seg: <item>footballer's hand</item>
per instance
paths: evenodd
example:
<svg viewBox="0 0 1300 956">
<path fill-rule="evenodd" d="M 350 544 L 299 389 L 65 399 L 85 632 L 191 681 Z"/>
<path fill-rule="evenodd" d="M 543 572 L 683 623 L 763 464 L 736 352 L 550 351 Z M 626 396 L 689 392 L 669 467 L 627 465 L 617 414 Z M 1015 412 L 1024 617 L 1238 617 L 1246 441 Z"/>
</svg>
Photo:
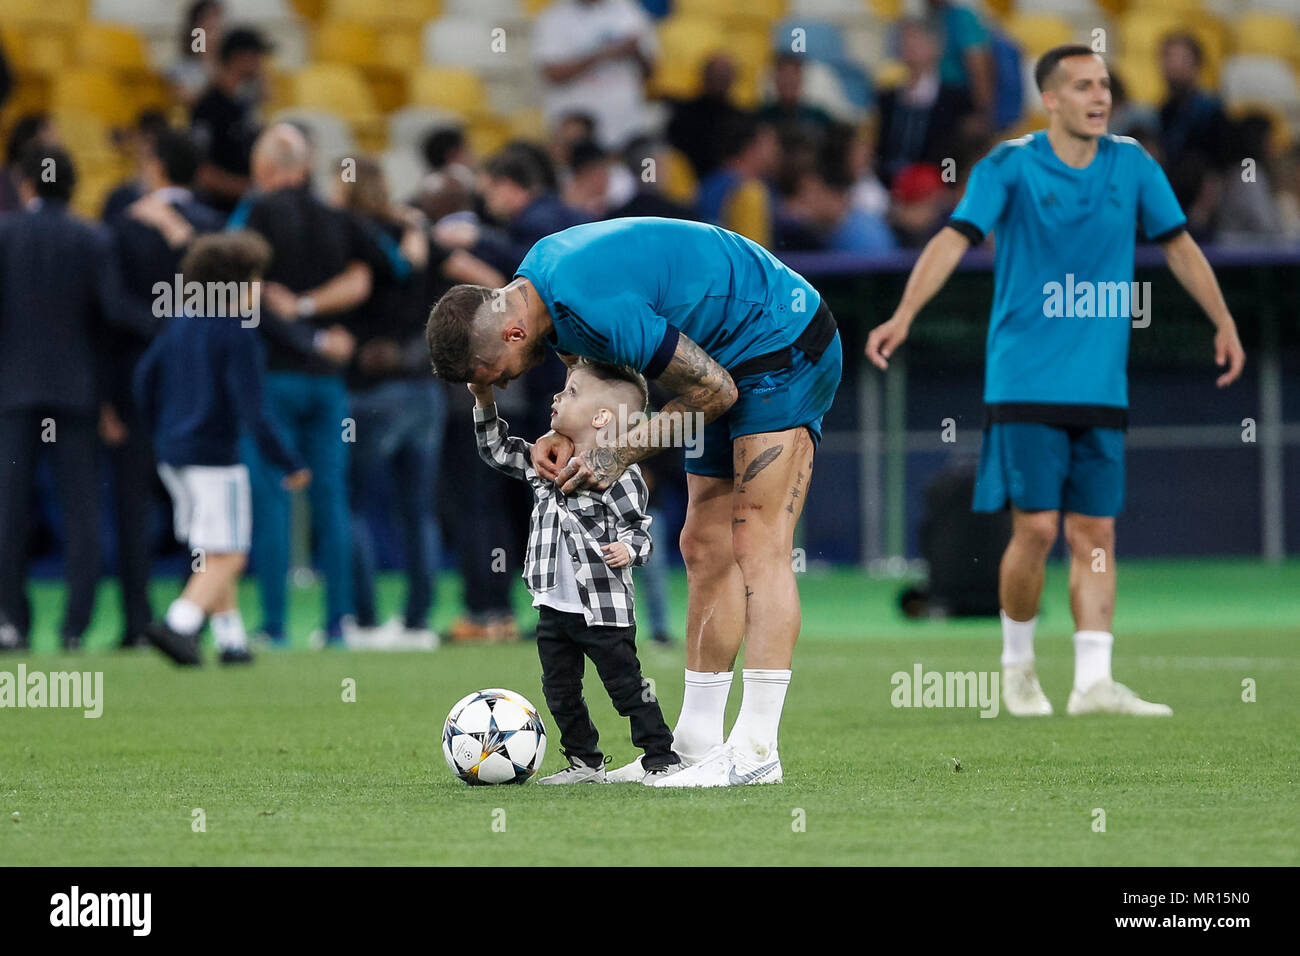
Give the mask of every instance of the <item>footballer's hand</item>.
<svg viewBox="0 0 1300 956">
<path fill-rule="evenodd" d="M 532 467 L 541 477 L 556 482 L 564 463 L 572 457 L 574 449 L 572 441 L 567 437 L 552 431 L 538 439 L 532 446 L 530 453 Z"/>
<path fill-rule="evenodd" d="M 623 471 L 623 467 L 618 462 L 613 448 L 606 447 L 596 447 L 587 451 L 580 457 L 571 458 L 568 463 L 555 480 L 564 494 L 571 494 L 581 490 L 604 490 L 611 486 Z"/>
<path fill-rule="evenodd" d="M 1215 362 L 1220 367 L 1227 366 L 1227 370 L 1217 378 L 1216 383 L 1219 388 L 1225 387 L 1239 378 L 1245 365 L 1245 354 L 1234 323 L 1227 323 L 1218 329 L 1214 338 Z"/>
<path fill-rule="evenodd" d="M 911 322 L 895 314 L 891 319 L 874 328 L 869 334 L 865 350 L 866 357 L 881 370 L 888 369 L 888 360 L 894 351 L 906 340 Z"/>
<path fill-rule="evenodd" d="M 307 468 L 303 468 L 285 475 L 280 484 L 285 491 L 294 492 L 307 488 L 311 481 L 312 477 L 311 471 Z"/>
<path fill-rule="evenodd" d="M 611 568 L 620 568 L 629 566 L 631 562 L 631 553 L 627 545 L 622 542 L 614 542 L 602 546 L 601 550 L 604 556 L 605 563 Z"/>
</svg>

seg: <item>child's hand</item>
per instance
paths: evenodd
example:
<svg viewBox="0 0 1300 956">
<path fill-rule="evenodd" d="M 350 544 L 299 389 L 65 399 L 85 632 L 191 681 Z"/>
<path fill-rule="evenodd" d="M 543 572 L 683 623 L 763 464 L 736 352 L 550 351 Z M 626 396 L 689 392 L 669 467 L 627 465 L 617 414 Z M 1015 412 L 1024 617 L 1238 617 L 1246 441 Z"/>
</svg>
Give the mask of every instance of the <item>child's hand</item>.
<svg viewBox="0 0 1300 956">
<path fill-rule="evenodd" d="M 305 489 L 311 482 L 312 474 L 309 469 L 304 468 L 288 474 L 283 477 L 281 483 L 282 488 L 287 491 L 294 492 Z"/>
<path fill-rule="evenodd" d="M 612 568 L 621 568 L 631 565 L 631 556 L 630 549 L 622 542 L 614 542 L 601 547 L 606 564 Z"/>
<path fill-rule="evenodd" d="M 494 393 L 492 385 L 485 385 L 481 386 L 473 383 L 467 383 L 467 388 L 475 398 L 476 402 L 479 407 L 485 407 L 494 403 Z"/>
</svg>

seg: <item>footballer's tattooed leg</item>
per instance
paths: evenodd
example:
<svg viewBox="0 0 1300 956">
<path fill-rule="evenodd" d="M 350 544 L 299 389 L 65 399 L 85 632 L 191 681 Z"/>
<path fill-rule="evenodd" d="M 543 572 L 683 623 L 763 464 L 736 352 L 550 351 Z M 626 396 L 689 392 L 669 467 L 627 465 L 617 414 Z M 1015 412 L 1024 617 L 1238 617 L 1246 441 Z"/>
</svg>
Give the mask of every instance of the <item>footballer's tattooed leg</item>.
<svg viewBox="0 0 1300 956">
<path fill-rule="evenodd" d="M 814 447 L 809 431 L 802 427 L 778 432 L 743 436 L 735 440 L 733 458 L 738 479 L 732 501 L 732 548 L 743 577 L 746 614 L 745 632 L 747 668 L 789 669 L 802 618 L 791 557 L 795 527 L 800 516 L 810 480 Z"/>
</svg>

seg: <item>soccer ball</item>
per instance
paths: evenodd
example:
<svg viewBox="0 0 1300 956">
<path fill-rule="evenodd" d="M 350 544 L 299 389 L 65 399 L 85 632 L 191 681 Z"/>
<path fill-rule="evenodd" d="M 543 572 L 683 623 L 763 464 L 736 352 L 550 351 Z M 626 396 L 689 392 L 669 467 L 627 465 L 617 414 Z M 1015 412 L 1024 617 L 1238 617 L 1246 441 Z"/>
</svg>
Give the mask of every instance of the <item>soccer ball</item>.
<svg viewBox="0 0 1300 956">
<path fill-rule="evenodd" d="M 534 775 L 544 759 L 547 739 L 544 725 L 536 709 L 525 697 L 512 691 L 498 688 L 478 691 L 466 696 L 454 705 L 446 720 L 443 731 L 443 753 L 448 765 L 456 776 L 471 785 L 512 784 L 524 783 Z"/>
</svg>

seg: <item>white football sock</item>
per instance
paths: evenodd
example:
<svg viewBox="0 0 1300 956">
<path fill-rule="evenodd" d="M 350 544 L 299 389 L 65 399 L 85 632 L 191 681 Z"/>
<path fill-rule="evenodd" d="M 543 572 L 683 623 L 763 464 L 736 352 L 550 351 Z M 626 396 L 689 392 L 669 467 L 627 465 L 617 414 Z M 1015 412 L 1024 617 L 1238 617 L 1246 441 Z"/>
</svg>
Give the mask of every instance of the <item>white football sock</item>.
<svg viewBox="0 0 1300 956">
<path fill-rule="evenodd" d="M 764 759 L 777 750 L 778 731 L 784 700 L 791 678 L 791 671 L 787 669 L 746 669 L 742 671 L 744 689 L 740 711 L 728 740 L 739 752 L 747 756 Z"/>
<path fill-rule="evenodd" d="M 182 597 L 174 600 L 169 606 L 165 616 L 166 625 L 176 632 L 187 636 L 196 634 L 203 626 L 205 617 L 203 609 L 193 602 Z"/>
<path fill-rule="evenodd" d="M 212 632 L 219 650 L 236 650 L 245 649 L 247 645 L 247 637 L 241 613 L 237 608 L 212 615 L 211 622 Z"/>
<path fill-rule="evenodd" d="M 711 748 L 723 743 L 723 720 L 733 676 L 732 671 L 714 672 L 696 672 L 686 668 L 683 704 L 674 732 L 674 751 L 693 757 L 699 757 Z"/>
<path fill-rule="evenodd" d="M 1074 633 L 1075 663 L 1074 690 L 1084 693 L 1098 681 L 1112 679 L 1111 664 L 1112 649 L 1114 639 L 1112 633 L 1092 630 L 1081 630 Z"/>
<path fill-rule="evenodd" d="M 1010 618 L 1005 611 L 1000 611 L 1003 639 L 1003 650 L 1000 664 L 1004 667 L 1027 663 L 1034 659 L 1033 639 L 1037 619 L 1037 615 L 1025 622 L 1017 622 Z"/>
</svg>

